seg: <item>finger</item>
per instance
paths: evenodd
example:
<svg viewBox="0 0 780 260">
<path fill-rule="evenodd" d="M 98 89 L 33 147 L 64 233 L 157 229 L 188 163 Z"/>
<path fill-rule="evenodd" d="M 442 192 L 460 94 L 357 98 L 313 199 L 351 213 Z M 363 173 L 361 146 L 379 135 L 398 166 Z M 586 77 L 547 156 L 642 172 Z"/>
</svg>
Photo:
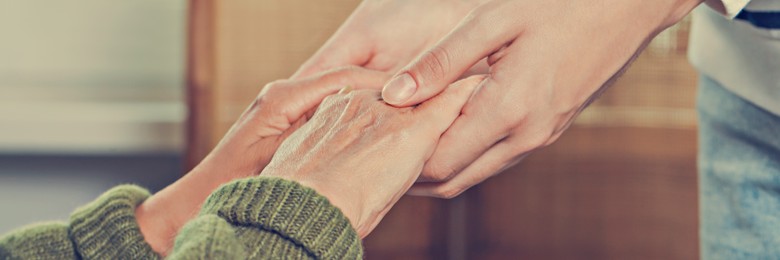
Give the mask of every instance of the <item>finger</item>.
<svg viewBox="0 0 780 260">
<path fill-rule="evenodd" d="M 385 85 L 382 95 L 383 99 L 388 103 L 395 106 L 408 106 L 420 103 L 434 96 L 440 92 L 449 84 L 457 79 L 470 68 L 499 48 L 516 35 L 508 28 L 501 28 L 503 21 L 499 21 L 494 24 L 483 16 L 488 15 L 482 11 L 476 10 L 461 22 L 459 26 L 438 43 L 423 53 Z"/>
<path fill-rule="evenodd" d="M 348 86 L 354 90 L 361 89 L 381 89 L 382 85 L 390 78 L 390 75 L 381 71 L 372 70 L 356 66 L 345 66 L 321 72 L 309 77 L 301 79 L 302 83 L 297 85 L 304 87 L 313 88 L 327 88 L 319 91 L 324 91 L 328 93 L 339 90 L 344 87 Z"/>
<path fill-rule="evenodd" d="M 290 117 L 291 120 L 295 120 L 319 105 L 325 97 L 335 93 L 346 87 L 353 89 L 379 89 L 382 85 L 389 78 L 388 74 L 382 72 L 370 70 L 358 67 L 347 67 L 318 74 L 304 79 L 299 83 L 292 83 L 291 86 L 296 89 L 290 91 L 291 95 L 286 98 L 284 102 L 288 102 L 289 109 L 286 114 Z"/>
<path fill-rule="evenodd" d="M 505 141 L 497 144 L 491 148 L 475 161 L 467 167 L 459 174 L 453 178 L 445 182 L 433 183 L 416 183 L 407 191 L 407 195 L 443 198 L 453 198 L 477 184 L 482 182 L 487 179 L 521 161 L 524 156 L 516 156 L 514 152 L 514 145 L 510 141 Z"/>
<path fill-rule="evenodd" d="M 458 117 L 441 137 L 433 153 L 424 166 L 422 174 L 418 181 L 446 181 L 473 162 L 494 145 L 498 142 L 507 137 L 508 130 L 513 124 L 505 120 L 506 116 L 502 116 L 503 113 L 513 114 L 511 106 L 507 106 L 504 102 L 514 102 L 503 97 L 504 93 L 502 86 L 491 77 L 484 79 L 474 95 Z"/>
<path fill-rule="evenodd" d="M 418 117 L 420 122 L 426 122 L 425 125 L 431 126 L 435 133 L 439 136 L 450 127 L 450 126 L 461 113 L 462 108 L 466 104 L 476 88 L 486 78 L 482 75 L 477 75 L 458 81 L 451 85 L 437 96 L 421 104 L 414 109 L 415 116 Z"/>
</svg>

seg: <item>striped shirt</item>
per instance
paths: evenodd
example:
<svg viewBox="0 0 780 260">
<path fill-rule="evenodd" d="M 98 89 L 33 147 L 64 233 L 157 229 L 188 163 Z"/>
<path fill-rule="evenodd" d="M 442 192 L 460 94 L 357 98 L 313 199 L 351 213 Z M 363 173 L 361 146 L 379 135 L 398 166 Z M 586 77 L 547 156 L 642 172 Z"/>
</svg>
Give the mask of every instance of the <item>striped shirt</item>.
<svg viewBox="0 0 780 260">
<path fill-rule="evenodd" d="M 689 60 L 702 73 L 715 80 L 734 93 L 774 114 L 780 115 L 780 0 L 722 0 L 724 9 L 721 13 L 702 5 L 694 11 L 690 40 Z"/>
</svg>

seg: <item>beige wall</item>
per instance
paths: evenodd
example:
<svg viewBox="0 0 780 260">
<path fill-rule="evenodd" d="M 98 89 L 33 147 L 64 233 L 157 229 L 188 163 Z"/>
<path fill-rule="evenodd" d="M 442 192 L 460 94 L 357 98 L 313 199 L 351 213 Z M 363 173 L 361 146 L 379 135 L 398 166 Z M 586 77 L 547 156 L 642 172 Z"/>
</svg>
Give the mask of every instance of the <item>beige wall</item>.
<svg viewBox="0 0 780 260">
<path fill-rule="evenodd" d="M 185 63 L 186 0 L 157 1 L 147 0 L 124 1 L 81 0 L 65 1 L 24 0 L 20 1 L 0 1 L 0 127 L 0 152 L 51 153 L 108 153 L 178 151 L 181 147 L 185 109 L 182 101 Z"/>
</svg>

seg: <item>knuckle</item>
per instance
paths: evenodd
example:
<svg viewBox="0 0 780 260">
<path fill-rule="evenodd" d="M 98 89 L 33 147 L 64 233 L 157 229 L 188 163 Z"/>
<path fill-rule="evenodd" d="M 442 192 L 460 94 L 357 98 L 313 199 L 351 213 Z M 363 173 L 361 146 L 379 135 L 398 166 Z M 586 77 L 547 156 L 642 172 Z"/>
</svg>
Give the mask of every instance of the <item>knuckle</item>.
<svg viewBox="0 0 780 260">
<path fill-rule="evenodd" d="M 367 106 L 369 107 L 362 106 L 358 106 L 356 113 L 359 113 L 356 120 L 364 129 L 377 129 L 381 127 L 385 123 L 381 119 L 383 116 L 380 110 L 373 106 Z"/>
<path fill-rule="evenodd" d="M 421 58 L 418 64 L 418 69 L 417 73 L 421 76 L 426 77 L 427 80 L 438 81 L 444 78 L 451 70 L 452 57 L 446 48 L 439 46 L 435 46 L 424 54 Z"/>
<path fill-rule="evenodd" d="M 289 81 L 285 80 L 275 80 L 265 85 L 262 89 L 258 96 L 259 99 L 259 97 L 276 95 L 276 93 L 282 90 L 287 83 Z"/>
<path fill-rule="evenodd" d="M 531 114 L 531 112 L 524 106 L 513 109 L 504 109 L 496 111 L 496 116 L 499 121 L 497 122 L 503 122 L 504 131 L 510 131 L 514 130 L 518 128 L 526 122 L 528 122 Z"/>
<path fill-rule="evenodd" d="M 528 134 L 524 135 L 520 138 L 515 139 L 517 143 L 513 147 L 512 152 L 515 154 L 524 154 L 537 149 L 543 148 L 549 145 L 551 140 L 550 135 L 542 133 L 535 134 Z"/>
<path fill-rule="evenodd" d="M 274 106 L 274 102 L 277 102 L 280 97 L 281 97 L 280 92 L 283 91 L 285 85 L 287 81 L 285 80 L 277 80 L 272 82 L 265 85 L 252 102 L 250 106 L 250 110 L 259 110 L 263 106 Z"/>
<path fill-rule="evenodd" d="M 340 99 L 340 104 L 347 115 L 351 115 L 349 117 L 345 117 L 345 121 L 346 120 L 360 114 L 363 110 L 364 106 L 364 103 L 359 95 L 354 92 L 350 92 L 343 95 L 337 95 Z"/>
<path fill-rule="evenodd" d="M 356 103 L 358 105 L 365 107 L 376 107 L 377 109 L 382 106 L 380 106 L 379 97 L 380 93 L 378 91 L 366 90 L 356 90 L 358 91 L 353 91 L 349 93 L 351 97 Z"/>
<path fill-rule="evenodd" d="M 414 139 L 414 134 L 400 126 L 400 124 L 393 123 L 389 120 L 380 120 L 383 121 L 381 126 L 374 126 L 373 129 L 381 133 L 381 134 L 389 143 L 398 144 L 407 143 Z"/>
<path fill-rule="evenodd" d="M 322 106 L 330 105 L 335 103 L 336 99 L 338 99 L 337 95 L 329 95 L 325 97 L 321 103 L 321 107 Z"/>
<path fill-rule="evenodd" d="M 342 107 L 346 105 L 347 103 L 347 97 L 344 95 L 330 95 L 324 98 L 319 107 L 325 109 L 333 109 Z"/>
<path fill-rule="evenodd" d="M 355 107 L 361 107 L 365 105 L 366 103 L 366 99 L 364 94 L 360 92 L 354 91 L 344 94 L 345 98 L 350 102 L 348 102 L 348 106 Z"/>
</svg>

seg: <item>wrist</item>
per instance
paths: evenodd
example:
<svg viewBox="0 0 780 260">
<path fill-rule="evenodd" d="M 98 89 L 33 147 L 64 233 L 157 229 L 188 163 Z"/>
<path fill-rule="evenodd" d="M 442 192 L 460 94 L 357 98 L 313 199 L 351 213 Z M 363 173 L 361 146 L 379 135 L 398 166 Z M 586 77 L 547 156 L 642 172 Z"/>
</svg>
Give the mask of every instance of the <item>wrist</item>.
<svg viewBox="0 0 780 260">
<path fill-rule="evenodd" d="M 161 209 L 165 208 L 160 200 L 157 196 L 152 196 L 136 208 L 135 212 L 137 223 L 146 243 L 157 253 L 165 257 L 170 248 L 172 248 L 172 237 L 176 233 L 174 226 L 170 223 L 171 219 L 167 217 Z"/>
<path fill-rule="evenodd" d="M 164 256 L 172 249 L 175 237 L 183 226 L 197 215 L 202 205 L 208 196 L 221 185 L 227 182 L 217 176 L 196 169 L 186 175 L 149 198 L 136 208 L 136 217 L 142 233 L 148 244 L 158 253 Z"/>
</svg>

